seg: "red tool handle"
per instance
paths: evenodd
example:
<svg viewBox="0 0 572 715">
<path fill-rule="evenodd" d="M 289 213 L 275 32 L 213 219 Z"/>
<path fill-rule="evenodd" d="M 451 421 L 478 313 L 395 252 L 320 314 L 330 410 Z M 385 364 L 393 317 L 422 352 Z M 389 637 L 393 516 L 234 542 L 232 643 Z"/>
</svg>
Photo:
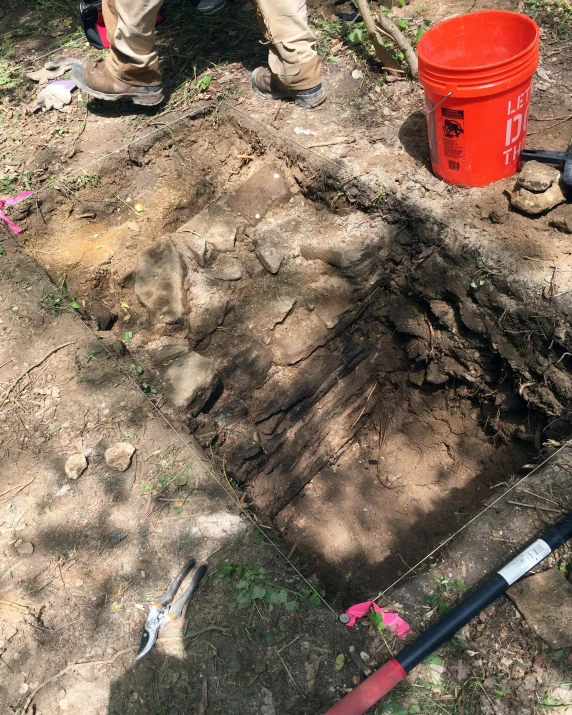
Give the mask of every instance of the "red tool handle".
<svg viewBox="0 0 572 715">
<path fill-rule="evenodd" d="M 406 672 L 397 660 L 393 659 L 380 668 L 325 713 L 325 715 L 362 715 L 398 684 L 406 676 Z"/>
</svg>

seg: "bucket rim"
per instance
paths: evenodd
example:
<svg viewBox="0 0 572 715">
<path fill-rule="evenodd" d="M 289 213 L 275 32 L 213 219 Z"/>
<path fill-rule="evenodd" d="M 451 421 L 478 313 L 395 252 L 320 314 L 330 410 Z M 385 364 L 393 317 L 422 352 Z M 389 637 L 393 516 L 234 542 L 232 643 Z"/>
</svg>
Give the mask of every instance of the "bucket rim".
<svg viewBox="0 0 572 715">
<path fill-rule="evenodd" d="M 531 18 L 523 13 L 504 10 L 477 10 L 477 11 L 466 13 L 460 13 L 437 23 L 427 30 L 420 39 L 418 45 L 418 53 L 420 68 L 420 72 L 422 72 L 422 65 L 438 70 L 444 71 L 448 73 L 453 72 L 477 72 L 480 70 L 490 70 L 518 60 L 530 52 L 538 43 L 540 35 L 540 29 L 537 23 Z M 430 34 L 433 29 L 455 21 L 459 18 L 485 14 L 498 16 L 516 16 L 534 28 L 535 32 L 533 40 L 527 47 L 508 59 L 498 62 L 484 65 L 478 68 L 467 66 L 462 66 L 452 67 L 448 65 L 440 64 L 426 59 L 421 56 L 422 45 L 426 37 Z"/>
</svg>

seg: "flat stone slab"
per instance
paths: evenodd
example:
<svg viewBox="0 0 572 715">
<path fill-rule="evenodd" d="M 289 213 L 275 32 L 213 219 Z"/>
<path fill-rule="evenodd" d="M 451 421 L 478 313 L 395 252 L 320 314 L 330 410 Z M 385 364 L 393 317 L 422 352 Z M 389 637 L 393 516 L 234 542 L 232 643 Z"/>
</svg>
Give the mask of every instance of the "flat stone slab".
<svg viewBox="0 0 572 715">
<path fill-rule="evenodd" d="M 200 212 L 178 229 L 178 233 L 186 234 L 184 239 L 201 268 L 205 266 L 207 251 L 213 250 L 222 253 L 228 253 L 234 251 L 237 228 L 241 222 L 225 203 L 215 203 Z"/>
<path fill-rule="evenodd" d="M 555 569 L 550 569 L 525 579 L 508 590 L 508 594 L 533 630 L 552 648 L 557 649 L 572 647 L 572 586 L 567 580 L 563 573 Z"/>
<path fill-rule="evenodd" d="M 174 406 L 188 410 L 194 415 L 198 414 L 219 384 L 219 377 L 214 367 L 207 359 L 195 352 L 191 352 L 177 358 L 170 363 L 163 375 L 165 381 L 167 385 L 167 397 Z"/>
<path fill-rule="evenodd" d="M 251 223 L 254 224 L 261 220 L 273 204 L 286 202 L 291 196 L 290 189 L 283 174 L 271 166 L 266 166 L 258 171 L 239 187 L 233 196 L 227 200 L 228 206 L 236 213 L 241 215 Z"/>
<path fill-rule="evenodd" d="M 328 339 L 328 331 L 324 324 L 315 313 L 300 309 L 291 314 L 285 321 L 274 328 L 274 338 L 272 344 L 275 349 L 275 354 L 279 361 L 287 365 L 294 364 L 307 357 L 319 347 L 325 344 Z"/>
<path fill-rule="evenodd" d="M 184 279 L 183 267 L 180 255 L 171 239 L 163 239 L 140 254 L 134 287 L 135 292 L 139 300 L 149 312 L 152 323 L 162 322 L 168 325 L 182 322 L 185 309 L 185 305 L 183 285 Z"/>
</svg>

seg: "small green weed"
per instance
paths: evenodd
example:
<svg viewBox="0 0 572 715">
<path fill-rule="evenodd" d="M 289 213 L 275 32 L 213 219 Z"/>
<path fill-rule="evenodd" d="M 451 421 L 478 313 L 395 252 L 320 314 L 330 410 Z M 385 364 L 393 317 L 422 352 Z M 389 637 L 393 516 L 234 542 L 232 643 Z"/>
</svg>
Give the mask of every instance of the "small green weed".
<svg viewBox="0 0 572 715">
<path fill-rule="evenodd" d="M 87 172 L 85 173 L 76 175 L 69 178 L 65 180 L 66 184 L 73 189 L 79 190 L 88 186 L 97 186 L 100 181 L 100 177 L 98 173 L 93 173 Z"/>
<path fill-rule="evenodd" d="M 0 238 L 0 257 L 6 256 L 7 254 L 6 250 L 3 245 L 2 245 L 5 239 L 1 237 Z"/>
<path fill-rule="evenodd" d="M 60 290 L 64 297 L 69 303 L 70 306 L 75 310 L 81 309 L 80 305 L 74 296 L 70 294 L 68 289 L 67 282 L 67 278 L 65 275 L 61 278 L 60 285 Z"/>
<path fill-rule="evenodd" d="M 448 613 L 452 608 L 459 593 L 467 591 L 467 587 L 464 582 L 448 578 L 437 578 L 437 589 L 435 593 L 430 596 L 426 597 L 425 601 L 432 609 L 436 609 L 438 613 L 442 616 Z"/>
<path fill-rule="evenodd" d="M 320 606 L 322 591 L 310 589 L 306 584 L 296 586 L 297 590 L 288 589 L 268 580 L 267 570 L 263 567 L 254 568 L 226 563 L 218 566 L 217 571 L 220 578 L 232 578 L 236 581 L 235 586 L 239 593 L 236 599 L 237 607 L 243 608 L 257 601 L 265 604 L 271 609 L 275 607 L 282 607 L 289 611 L 297 611 L 304 600 L 313 607 Z"/>
<path fill-rule="evenodd" d="M 550 34 L 559 39 L 570 39 L 572 28 L 572 3 L 568 0 L 526 0 L 524 11 L 530 16 Z"/>
<path fill-rule="evenodd" d="M 61 296 L 52 291 L 48 291 L 43 294 L 40 300 L 43 305 L 50 310 L 52 314 L 56 315 L 61 312 L 64 312 L 67 308 L 66 304 L 63 301 Z"/>
<path fill-rule="evenodd" d="M 140 365 L 130 364 L 130 371 L 132 376 L 139 385 L 142 390 L 147 393 L 153 394 L 157 394 L 158 390 L 145 376 L 144 368 Z"/>
<path fill-rule="evenodd" d="M 15 191 L 17 186 L 18 178 L 16 175 L 7 175 L 0 178 L 0 196 L 7 196 L 13 194 Z"/>
</svg>

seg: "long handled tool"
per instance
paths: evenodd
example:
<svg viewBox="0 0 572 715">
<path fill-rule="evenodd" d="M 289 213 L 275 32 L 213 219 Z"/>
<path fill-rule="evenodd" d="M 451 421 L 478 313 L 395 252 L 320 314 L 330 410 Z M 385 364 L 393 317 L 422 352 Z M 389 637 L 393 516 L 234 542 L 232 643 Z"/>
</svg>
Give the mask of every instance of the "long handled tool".
<svg viewBox="0 0 572 715">
<path fill-rule="evenodd" d="M 551 164 L 563 169 L 562 175 L 562 179 L 565 184 L 572 187 L 572 139 L 569 145 L 567 151 L 563 152 L 526 149 L 522 151 L 520 157 L 522 162 L 533 160 L 543 163 Z"/>
<path fill-rule="evenodd" d="M 446 642 L 459 630 L 506 591 L 513 584 L 524 576 L 554 550 L 558 548 L 572 537 L 572 511 L 542 536 L 496 573 L 492 578 L 466 598 L 438 622 L 398 655 L 383 666 L 327 711 L 326 715 L 362 715 L 405 678 L 408 673 L 431 653 Z"/>
</svg>

